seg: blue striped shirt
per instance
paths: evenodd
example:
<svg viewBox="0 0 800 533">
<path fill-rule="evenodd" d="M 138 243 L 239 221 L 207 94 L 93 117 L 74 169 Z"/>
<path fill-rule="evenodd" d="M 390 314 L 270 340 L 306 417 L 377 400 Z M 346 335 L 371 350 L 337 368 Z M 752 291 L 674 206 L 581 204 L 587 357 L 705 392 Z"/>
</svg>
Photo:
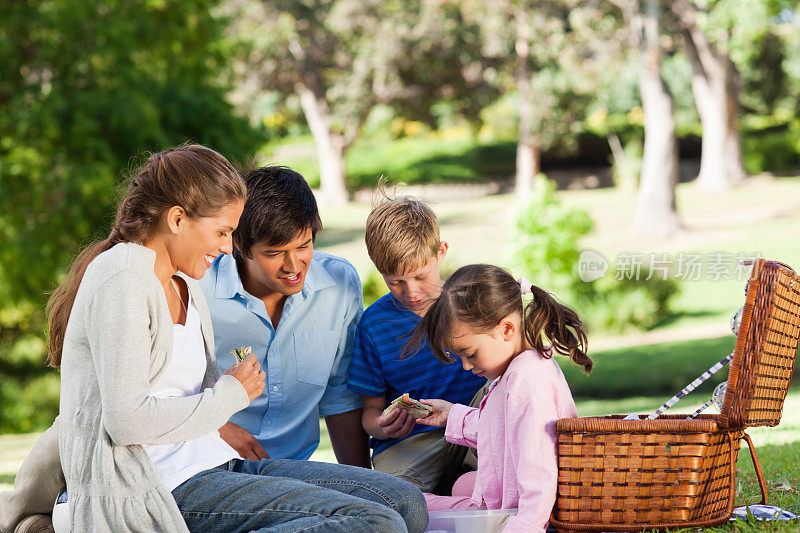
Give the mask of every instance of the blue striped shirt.
<svg viewBox="0 0 800 533">
<path fill-rule="evenodd" d="M 464 370 L 460 364 L 444 364 L 436 359 L 426 344 L 420 352 L 404 360 L 399 359 L 409 334 L 420 320 L 419 316 L 408 310 L 389 293 L 379 299 L 365 311 L 356 329 L 347 387 L 352 391 L 375 397 L 386 396 L 387 403 L 407 392 L 414 398 L 440 398 L 451 402 L 468 405 L 477 390 L 486 383 L 485 379 Z M 392 439 L 380 440 L 372 438 L 369 445 L 373 448 L 373 457 L 403 439 Z M 438 428 L 416 424 L 409 436 Z"/>
</svg>

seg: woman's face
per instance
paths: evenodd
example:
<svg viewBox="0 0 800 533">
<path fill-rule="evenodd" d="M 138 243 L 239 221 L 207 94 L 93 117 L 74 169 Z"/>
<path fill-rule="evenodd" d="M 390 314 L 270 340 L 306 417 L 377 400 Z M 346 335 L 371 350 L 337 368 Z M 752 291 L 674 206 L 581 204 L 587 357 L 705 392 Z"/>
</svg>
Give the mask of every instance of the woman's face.
<svg viewBox="0 0 800 533">
<path fill-rule="evenodd" d="M 189 218 L 184 216 L 178 225 L 178 230 L 170 255 L 174 267 L 190 277 L 196 279 L 201 279 L 215 258 L 220 254 L 229 254 L 232 250 L 232 233 L 237 226 L 244 207 L 244 202 L 240 200 L 224 206 L 216 215 L 208 217 Z"/>
</svg>

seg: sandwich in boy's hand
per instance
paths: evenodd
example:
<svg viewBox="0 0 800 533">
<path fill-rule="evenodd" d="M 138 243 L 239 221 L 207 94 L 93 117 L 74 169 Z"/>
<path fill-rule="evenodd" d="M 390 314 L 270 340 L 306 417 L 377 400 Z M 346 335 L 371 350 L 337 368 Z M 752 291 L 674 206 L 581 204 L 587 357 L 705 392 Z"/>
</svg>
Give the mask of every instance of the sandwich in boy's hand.
<svg viewBox="0 0 800 533">
<path fill-rule="evenodd" d="M 230 352 L 232 354 L 236 357 L 237 363 L 240 363 L 249 356 L 253 352 L 250 346 L 247 347 L 242 347 L 239 349 L 235 349 Z"/>
<path fill-rule="evenodd" d="M 410 398 L 408 393 L 405 393 L 391 402 L 388 407 L 384 410 L 384 414 L 387 414 L 396 408 L 401 409 L 406 411 L 417 419 L 425 418 L 431 415 L 434 409 L 431 406 L 423 404 L 417 400 Z"/>
</svg>

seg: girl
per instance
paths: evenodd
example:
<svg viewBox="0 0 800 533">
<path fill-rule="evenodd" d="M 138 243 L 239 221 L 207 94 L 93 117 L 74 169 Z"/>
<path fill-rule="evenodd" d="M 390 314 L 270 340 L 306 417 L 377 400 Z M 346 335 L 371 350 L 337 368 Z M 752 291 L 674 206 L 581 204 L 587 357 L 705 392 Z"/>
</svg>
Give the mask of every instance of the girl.
<svg viewBox="0 0 800 533">
<path fill-rule="evenodd" d="M 478 450 L 478 469 L 459 478 L 450 497 L 425 494 L 429 510 L 465 508 L 518 509 L 518 514 L 507 521 L 504 531 L 545 531 L 556 496 L 557 480 L 555 421 L 560 418 L 577 416 L 576 408 L 560 368 L 552 358 L 553 353 L 567 356 L 589 373 L 593 363 L 586 354 L 587 340 L 578 316 L 572 309 L 558 303 L 545 291 L 528 283 L 517 283 L 506 270 L 490 265 L 470 265 L 458 269 L 444 284 L 441 294 L 415 329 L 405 354 L 412 354 L 427 340 L 434 355 L 442 362 L 452 363 L 451 353 L 460 356 L 464 368 L 493 381 L 478 409 L 437 399 L 420 401 L 434 407 L 433 415 L 416 421 L 421 424 L 446 427 L 445 436 L 449 442 L 471 446 Z M 522 295 L 531 291 L 534 299 L 523 310 Z"/>
<path fill-rule="evenodd" d="M 379 473 L 340 465 L 294 461 L 244 461 L 217 431 L 230 417 L 263 392 L 266 375 L 253 355 L 218 376 L 209 312 L 197 283 L 217 255 L 231 252 L 231 234 L 238 224 L 246 194 L 243 181 L 224 157 L 203 146 L 185 146 L 152 155 L 131 182 L 109 238 L 84 250 L 50 301 L 50 361 L 62 370 L 59 449 L 69 494 L 72 531 L 188 531 L 297 530 L 351 531 L 356 530 L 422 531 L 425 525 L 424 498 L 414 486 Z"/>
</svg>

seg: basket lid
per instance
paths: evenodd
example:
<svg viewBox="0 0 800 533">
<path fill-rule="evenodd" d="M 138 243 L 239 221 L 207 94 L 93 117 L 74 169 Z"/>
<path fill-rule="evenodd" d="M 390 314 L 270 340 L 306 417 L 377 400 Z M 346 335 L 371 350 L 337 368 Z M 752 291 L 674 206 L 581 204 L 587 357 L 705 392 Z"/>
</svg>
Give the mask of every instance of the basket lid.
<svg viewBox="0 0 800 533">
<path fill-rule="evenodd" d="M 753 268 L 746 290 L 746 299 L 736 342 L 719 421 L 722 427 L 738 428 L 758 426 L 776 426 L 780 421 L 784 402 L 791 379 L 798 348 L 798 340 L 800 336 L 800 279 L 793 269 L 779 262 L 758 259 L 754 261 Z"/>
</svg>

